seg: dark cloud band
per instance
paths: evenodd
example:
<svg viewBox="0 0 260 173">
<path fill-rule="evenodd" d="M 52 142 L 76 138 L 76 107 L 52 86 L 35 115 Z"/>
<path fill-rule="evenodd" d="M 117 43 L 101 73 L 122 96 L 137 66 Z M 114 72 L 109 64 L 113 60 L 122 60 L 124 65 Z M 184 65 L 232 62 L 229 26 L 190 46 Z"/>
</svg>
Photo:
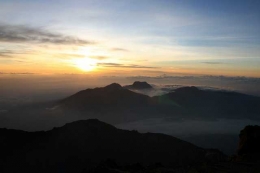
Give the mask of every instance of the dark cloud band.
<svg viewBox="0 0 260 173">
<path fill-rule="evenodd" d="M 95 42 L 80 39 L 73 37 L 55 33 L 38 28 L 34 28 L 21 25 L 8 25 L 0 24 L 0 42 L 19 43 L 47 43 L 56 44 L 75 45 L 79 45 L 92 44 Z"/>
</svg>

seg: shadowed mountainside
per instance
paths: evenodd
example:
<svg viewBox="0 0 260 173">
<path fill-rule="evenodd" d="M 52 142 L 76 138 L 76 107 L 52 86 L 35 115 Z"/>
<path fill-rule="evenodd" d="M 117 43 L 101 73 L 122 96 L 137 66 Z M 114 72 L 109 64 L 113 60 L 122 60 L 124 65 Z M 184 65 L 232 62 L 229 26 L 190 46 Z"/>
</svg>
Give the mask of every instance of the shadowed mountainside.
<svg viewBox="0 0 260 173">
<path fill-rule="evenodd" d="M 102 122 L 96 119 L 90 119 L 73 122 L 49 131 L 31 132 L 27 132 L 18 130 L 0 129 L 1 142 L 0 145 L 0 173 L 19 172 L 33 173 L 36 172 L 43 173 L 47 172 L 54 173 L 60 172 L 75 173 L 100 173 L 107 172 L 116 173 L 123 172 L 140 173 L 155 172 L 170 173 L 195 172 L 230 173 L 259 172 L 259 126 L 246 126 L 240 133 L 240 141 L 238 151 L 238 155 L 231 157 L 228 161 L 226 156 L 218 150 L 214 149 L 202 149 L 192 144 L 167 135 L 154 133 L 139 133 L 135 131 L 120 130 L 111 125 Z"/>
<path fill-rule="evenodd" d="M 179 116 L 183 118 L 204 118 L 208 119 L 225 118 L 243 118 L 259 120 L 260 108 L 260 98 L 258 97 L 248 95 L 235 92 L 205 90 L 201 90 L 193 86 L 191 87 L 185 87 L 179 88 L 167 94 L 151 97 L 128 90 L 118 84 L 114 83 L 102 88 L 87 89 L 79 92 L 59 102 L 60 105 L 67 109 L 88 110 L 98 110 L 108 108 L 113 111 L 121 110 L 124 111 L 128 108 L 132 109 L 136 113 L 149 114 L 153 117 L 159 114 L 165 116 L 170 116 L 175 118 Z"/>
<path fill-rule="evenodd" d="M 79 108 L 92 108 L 96 106 L 129 106 L 146 105 L 152 102 L 152 99 L 148 96 L 140 94 L 134 92 L 124 88 L 120 85 L 116 83 L 114 83 L 104 87 L 91 89 L 87 89 L 79 92 L 61 101 L 61 105 L 65 105 L 66 107 Z"/>
<path fill-rule="evenodd" d="M 193 86 L 191 87 L 185 87 L 179 88 L 174 91 L 164 95 L 154 97 L 158 102 L 160 104 L 170 104 L 177 105 L 189 112 L 195 117 L 206 116 L 214 118 L 242 118 L 255 119 L 259 119 L 260 109 L 260 98 L 258 97 L 248 95 L 235 92 L 223 91 L 201 90 Z"/>
<path fill-rule="evenodd" d="M 240 129 L 240 127 L 234 127 L 235 124 L 230 124 L 230 128 L 226 128 L 219 132 L 209 127 L 212 123 L 210 122 L 215 122 L 221 126 L 221 122 L 226 123 L 234 122 L 226 119 L 243 121 L 248 120 L 252 121 L 259 120 L 260 108 L 260 98 L 235 92 L 204 90 L 193 87 L 183 87 L 175 90 L 170 93 L 155 97 L 151 97 L 141 94 L 139 94 L 122 87 L 118 84 L 112 84 L 105 87 L 84 90 L 62 100 L 44 104 L 40 103 L 16 108 L 0 115 L 0 126 L 15 129 L 22 129 L 30 131 L 41 130 L 49 130 L 56 126 L 61 126 L 69 122 L 85 119 L 96 118 L 108 123 L 124 129 L 136 129 L 142 132 L 161 132 L 172 135 L 193 143 L 201 147 L 210 147 L 213 142 L 214 148 L 218 148 L 227 153 L 234 153 L 235 142 L 237 134 L 231 130 L 233 128 Z M 226 133 L 234 136 L 226 140 L 220 141 L 218 139 L 223 137 Z M 247 124 L 258 124 L 253 122 L 243 123 L 243 127 Z M 176 123 L 180 124 L 181 127 L 177 127 Z M 212 127 L 214 128 L 221 129 L 221 127 Z M 195 125 L 197 121 L 201 121 Z M 199 125 L 201 123 L 201 130 Z"/>
<path fill-rule="evenodd" d="M 14 130 L 0 129 L 1 143 L 0 142 L 1 161 L 0 172 L 6 173 L 9 172 L 71 172 L 75 173 L 92 168 L 103 160 L 112 159 L 123 165 L 138 163 L 145 165 L 159 162 L 166 166 L 173 167 L 186 165 L 199 162 L 203 159 L 205 152 L 204 150 L 189 143 L 178 139 L 174 137 L 162 134 L 148 133 L 143 134 L 135 131 L 120 130 L 111 125 L 107 124 L 95 119 L 83 120 L 67 124 L 61 127 L 44 132 L 29 132 Z"/>
</svg>

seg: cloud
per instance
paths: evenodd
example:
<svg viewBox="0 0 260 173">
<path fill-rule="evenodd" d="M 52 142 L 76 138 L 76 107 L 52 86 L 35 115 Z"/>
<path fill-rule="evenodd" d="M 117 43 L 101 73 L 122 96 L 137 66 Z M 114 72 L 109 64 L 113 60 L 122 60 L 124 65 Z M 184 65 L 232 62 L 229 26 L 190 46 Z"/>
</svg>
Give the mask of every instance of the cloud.
<svg viewBox="0 0 260 173">
<path fill-rule="evenodd" d="M 85 54 L 78 54 L 74 53 L 76 54 L 70 53 L 61 53 L 54 56 L 62 59 L 70 59 L 79 58 L 83 58 L 87 57 Z M 89 56 L 89 58 L 93 59 L 100 60 L 108 59 L 110 57 L 102 56 Z"/>
<path fill-rule="evenodd" d="M 12 58 L 14 56 L 12 55 L 22 54 L 26 54 L 29 52 L 27 51 L 22 51 L 14 50 L 10 50 L 4 49 L 6 50 L 0 50 L 0 57 L 8 58 Z"/>
<path fill-rule="evenodd" d="M 201 63 L 207 64 L 216 65 L 221 64 L 225 64 L 221 62 L 203 62 Z"/>
<path fill-rule="evenodd" d="M 189 75 L 189 76 L 184 75 L 182 76 L 172 76 L 164 74 L 163 75 L 155 76 L 130 76 L 126 78 L 135 79 L 140 79 L 138 80 L 145 79 L 171 79 L 178 80 L 176 79 L 193 80 L 191 79 L 197 80 L 201 79 L 206 80 L 206 79 L 210 80 L 225 81 L 242 82 L 249 82 L 249 81 L 253 83 L 258 83 L 260 82 L 260 78 L 254 77 L 237 76 L 231 77 L 233 76 L 215 76 L 211 75 L 193 76 Z"/>
<path fill-rule="evenodd" d="M 159 68 L 157 67 L 143 66 L 132 64 L 129 65 L 125 64 L 113 63 L 98 63 L 99 66 L 109 67 L 113 67 L 128 68 Z"/>
<path fill-rule="evenodd" d="M 19 43 L 49 43 L 54 44 L 75 45 L 79 45 L 92 44 L 95 42 L 80 39 L 70 36 L 68 36 L 56 33 L 53 33 L 39 28 L 35 28 L 22 25 L 10 25 L 0 24 L 0 42 Z"/>
<path fill-rule="evenodd" d="M 115 51 L 119 51 L 128 52 L 129 50 L 128 49 L 120 48 L 113 48 L 110 50 Z"/>
<path fill-rule="evenodd" d="M 213 86 L 214 90 L 216 90 L 216 89 L 233 91 L 248 94 L 258 96 L 260 96 L 260 78 L 255 77 L 235 76 L 215 76 L 211 75 L 193 76 L 188 76 L 182 75 L 184 76 L 159 75 L 161 76 L 133 76 L 125 77 L 129 80 L 134 81 L 138 80 L 140 81 L 144 81 L 161 84 L 170 84 L 177 85 L 175 84 L 181 85 L 202 87 L 205 89 L 212 89 Z"/>
<path fill-rule="evenodd" d="M 90 58 L 100 60 L 108 59 L 110 57 L 104 56 L 90 56 Z"/>
<path fill-rule="evenodd" d="M 61 54 L 57 54 L 54 56 L 62 59 L 68 59 L 79 58 L 83 58 L 86 56 L 82 54 L 77 54 L 63 53 L 59 53 Z"/>
<path fill-rule="evenodd" d="M 30 75 L 37 74 L 37 73 L 23 72 L 20 73 L 18 72 L 19 73 L 13 72 L 8 73 L 4 72 L 0 72 L 0 75 L 7 75 L 5 74 L 12 75 Z"/>
<path fill-rule="evenodd" d="M 0 53 L 0 57 L 11 57 L 11 55 L 9 55 L 15 53 L 13 51 L 5 50 L 1 50 Z"/>
</svg>

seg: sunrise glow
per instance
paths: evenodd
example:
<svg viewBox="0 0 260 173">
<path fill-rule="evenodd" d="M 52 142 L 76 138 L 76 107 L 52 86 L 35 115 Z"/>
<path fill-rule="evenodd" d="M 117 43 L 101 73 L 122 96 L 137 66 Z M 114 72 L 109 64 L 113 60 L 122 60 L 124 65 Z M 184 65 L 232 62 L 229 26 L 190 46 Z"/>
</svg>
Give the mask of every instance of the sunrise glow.
<svg viewBox="0 0 260 173">
<path fill-rule="evenodd" d="M 260 16 L 260 0 L 0 0 L 0 156 L 0 173 L 49 173 L 54 173 L 141 172 L 217 172 L 260 172 Z"/>
<path fill-rule="evenodd" d="M 89 58 L 83 58 L 81 59 L 75 59 L 74 62 L 75 66 L 81 70 L 84 71 L 91 71 L 95 69 L 97 64 L 96 60 Z"/>
<path fill-rule="evenodd" d="M 146 76 L 175 75 L 199 75 L 260 77 L 260 50 L 259 19 L 260 15 L 257 1 L 253 2 L 242 1 L 222 2 L 214 1 L 206 3 L 202 1 L 151 1 L 119 1 L 115 0 L 99 1 L 92 1 L 64 0 L 62 4 L 49 1 L 41 1 L 16 3 L 11 0 L 0 2 L 0 15 L 3 16 L 0 21 L 0 73 L 28 73 L 47 74 L 68 73 L 79 74 L 89 72 L 86 74 L 99 74 L 99 76 L 135 76 L 142 75 Z M 32 20 L 27 16 L 33 16 Z"/>
</svg>

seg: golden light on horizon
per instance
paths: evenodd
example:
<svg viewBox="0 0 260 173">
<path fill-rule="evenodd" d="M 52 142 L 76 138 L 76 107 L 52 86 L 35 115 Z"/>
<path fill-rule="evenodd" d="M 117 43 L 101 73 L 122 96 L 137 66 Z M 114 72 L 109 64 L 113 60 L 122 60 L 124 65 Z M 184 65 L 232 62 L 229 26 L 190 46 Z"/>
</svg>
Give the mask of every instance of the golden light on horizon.
<svg viewBox="0 0 260 173">
<path fill-rule="evenodd" d="M 93 71 L 97 66 L 97 61 L 94 59 L 89 58 L 85 57 L 87 58 L 75 59 L 74 62 L 75 66 L 79 69 L 83 71 Z"/>
</svg>

